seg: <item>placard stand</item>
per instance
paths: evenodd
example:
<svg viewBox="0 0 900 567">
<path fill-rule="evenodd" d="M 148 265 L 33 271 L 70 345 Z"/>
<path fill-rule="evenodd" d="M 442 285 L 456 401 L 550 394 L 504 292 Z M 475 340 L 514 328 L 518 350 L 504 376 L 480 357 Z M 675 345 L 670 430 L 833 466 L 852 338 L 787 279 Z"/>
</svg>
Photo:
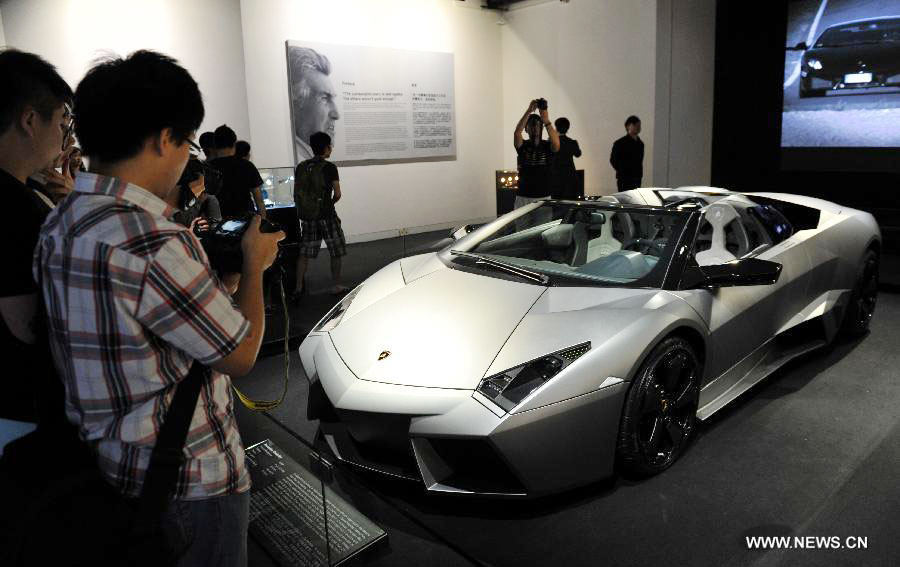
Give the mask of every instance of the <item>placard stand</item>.
<svg viewBox="0 0 900 567">
<path fill-rule="evenodd" d="M 269 439 L 246 449 L 247 464 L 252 480 L 249 533 L 282 567 L 330 567 L 339 565 L 387 537 L 386 533 L 328 487 L 325 482 L 330 474 L 331 465 L 314 452 L 309 452 L 311 468 L 316 469 L 317 474 L 293 460 Z"/>
</svg>

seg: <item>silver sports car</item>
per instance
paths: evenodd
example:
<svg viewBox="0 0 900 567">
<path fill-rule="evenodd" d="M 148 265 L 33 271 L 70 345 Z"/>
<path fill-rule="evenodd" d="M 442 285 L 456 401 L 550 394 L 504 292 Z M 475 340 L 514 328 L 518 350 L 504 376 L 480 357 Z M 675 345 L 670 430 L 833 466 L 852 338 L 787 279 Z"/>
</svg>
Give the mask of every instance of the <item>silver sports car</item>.
<svg viewBox="0 0 900 567">
<path fill-rule="evenodd" d="M 876 305 L 880 231 L 872 215 L 818 199 L 785 194 L 737 193 L 711 188 L 636 189 L 588 201 L 542 201 L 518 209 L 466 234 L 439 252 L 405 258 L 388 265 L 351 292 L 322 319 L 300 346 L 301 361 L 311 382 L 308 414 L 321 422 L 321 434 L 338 459 L 367 468 L 420 481 L 428 491 L 533 497 L 582 485 L 612 474 L 615 467 L 636 477 L 655 474 L 669 467 L 683 451 L 699 419 L 706 419 L 790 359 L 831 342 L 838 332 L 865 333 Z"/>
</svg>

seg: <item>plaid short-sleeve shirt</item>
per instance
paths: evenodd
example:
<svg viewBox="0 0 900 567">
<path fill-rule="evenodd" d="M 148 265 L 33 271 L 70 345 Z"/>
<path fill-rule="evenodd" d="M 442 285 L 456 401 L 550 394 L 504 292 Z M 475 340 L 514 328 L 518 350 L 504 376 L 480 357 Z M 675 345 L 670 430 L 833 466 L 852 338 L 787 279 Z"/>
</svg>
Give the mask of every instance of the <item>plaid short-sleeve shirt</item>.
<svg viewBox="0 0 900 567">
<path fill-rule="evenodd" d="M 194 359 L 209 365 L 232 352 L 248 332 L 249 325 L 211 271 L 204 250 L 190 230 L 169 220 L 174 210 L 148 191 L 112 178 L 83 173 L 77 177 L 75 191 L 46 218 L 36 250 L 35 274 L 47 306 L 50 341 L 54 359 L 65 384 L 67 414 L 85 440 L 95 445 L 102 473 L 127 496 L 137 496 L 164 417 L 179 383 L 186 377 Z M 251 486 L 235 421 L 230 377 L 214 371 L 203 387 L 190 425 L 175 497 L 188 500 L 244 492 Z"/>
</svg>

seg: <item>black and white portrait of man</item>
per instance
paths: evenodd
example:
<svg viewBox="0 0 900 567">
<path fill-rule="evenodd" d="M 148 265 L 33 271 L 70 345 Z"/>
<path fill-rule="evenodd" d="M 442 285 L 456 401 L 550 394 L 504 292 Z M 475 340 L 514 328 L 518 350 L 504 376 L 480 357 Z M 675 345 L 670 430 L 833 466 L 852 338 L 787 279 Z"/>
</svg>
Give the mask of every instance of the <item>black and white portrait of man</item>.
<svg viewBox="0 0 900 567">
<path fill-rule="evenodd" d="M 327 57 L 313 49 L 305 47 L 288 46 L 287 51 L 290 95 L 293 126 L 295 163 L 314 157 L 309 142 L 309 137 L 316 132 L 323 132 L 335 139 L 335 123 L 340 117 L 336 102 L 337 94 L 330 78 L 331 64 Z"/>
</svg>

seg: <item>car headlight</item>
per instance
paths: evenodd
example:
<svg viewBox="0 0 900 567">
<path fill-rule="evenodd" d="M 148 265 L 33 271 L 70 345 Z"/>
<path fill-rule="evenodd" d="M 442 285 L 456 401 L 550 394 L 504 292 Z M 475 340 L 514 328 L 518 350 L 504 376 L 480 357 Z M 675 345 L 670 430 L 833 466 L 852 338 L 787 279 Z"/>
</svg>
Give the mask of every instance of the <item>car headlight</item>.
<svg viewBox="0 0 900 567">
<path fill-rule="evenodd" d="M 513 409 L 532 392 L 552 378 L 591 349 L 591 342 L 586 342 L 545 356 L 505 371 L 485 378 L 480 382 L 477 391 L 491 400 L 507 412 Z"/>
<path fill-rule="evenodd" d="M 312 332 L 329 332 L 338 325 L 354 299 L 361 289 L 363 285 L 359 285 L 349 293 L 336 305 L 330 310 L 316 326 Z"/>
<path fill-rule="evenodd" d="M 821 70 L 823 67 L 821 61 L 817 59 L 811 58 L 807 60 L 807 65 L 813 69 L 817 70 Z"/>
</svg>

